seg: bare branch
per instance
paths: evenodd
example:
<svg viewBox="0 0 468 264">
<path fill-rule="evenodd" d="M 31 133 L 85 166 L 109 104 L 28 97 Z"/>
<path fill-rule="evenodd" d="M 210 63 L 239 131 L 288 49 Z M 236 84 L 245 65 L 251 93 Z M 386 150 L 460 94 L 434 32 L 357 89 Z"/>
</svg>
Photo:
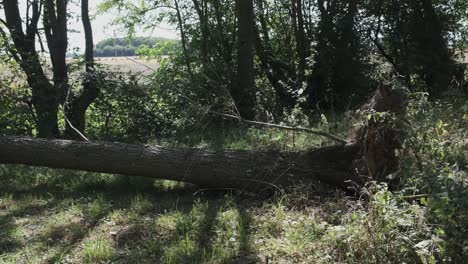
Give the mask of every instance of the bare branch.
<svg viewBox="0 0 468 264">
<path fill-rule="evenodd" d="M 26 34 L 28 39 L 30 40 L 34 40 L 37 30 L 38 21 L 39 21 L 41 15 L 39 6 L 36 0 L 31 3 L 32 7 L 32 15 L 30 23 L 26 25 Z"/>
<path fill-rule="evenodd" d="M 41 53 L 42 51 L 44 54 L 45 50 L 44 45 L 42 39 L 42 37 L 40 35 L 39 30 L 35 33 L 37 33 L 38 41 L 41 49 Z"/>
<path fill-rule="evenodd" d="M 74 126 L 73 125 L 67 116 L 66 111 L 66 107 L 68 103 L 68 100 L 70 95 L 71 87 L 69 86 L 67 90 L 67 92 L 65 100 L 62 106 L 62 107 L 64 118 L 70 127 L 85 141 L 89 142 L 90 140 L 80 131 Z"/>
<path fill-rule="evenodd" d="M 296 131 L 300 131 L 318 135 L 331 139 L 342 144 L 347 144 L 350 143 L 346 140 L 334 135 L 328 133 L 323 131 L 320 131 L 302 127 L 293 127 L 275 124 L 269 123 L 260 122 L 256 121 L 246 120 L 238 116 L 216 112 L 216 111 L 209 110 L 209 113 L 232 119 L 235 119 L 239 121 L 250 125 L 264 127 L 276 128 L 285 130 Z"/>
</svg>

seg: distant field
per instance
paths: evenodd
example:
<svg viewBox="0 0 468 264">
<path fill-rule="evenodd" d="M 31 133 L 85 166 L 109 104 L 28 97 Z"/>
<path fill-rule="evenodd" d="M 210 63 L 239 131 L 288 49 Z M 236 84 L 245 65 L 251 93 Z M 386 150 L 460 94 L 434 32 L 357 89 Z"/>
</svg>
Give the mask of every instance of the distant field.
<svg viewBox="0 0 468 264">
<path fill-rule="evenodd" d="M 154 59 L 150 60 L 142 59 L 137 56 L 132 57 L 97 57 L 95 60 L 97 63 L 103 65 L 104 67 L 108 67 L 108 71 L 112 72 L 121 73 L 130 73 L 139 74 L 145 76 L 149 75 L 159 68 L 160 64 Z M 4 65 L 0 65 L 0 78 L 10 78 L 15 76 L 8 67 Z M 47 60 L 44 69 L 46 74 L 52 79 L 52 71 L 50 67 L 46 66 L 51 64 Z M 75 73 L 72 73 L 70 77 L 79 76 Z M 73 60 L 69 57 L 68 62 L 70 62 Z"/>
<path fill-rule="evenodd" d="M 150 60 L 142 59 L 137 56 L 132 57 L 100 57 L 96 58 L 96 62 L 105 66 L 109 66 L 110 71 L 126 73 L 139 73 L 145 75 L 149 75 L 159 67 L 159 63 L 155 60 Z"/>
</svg>

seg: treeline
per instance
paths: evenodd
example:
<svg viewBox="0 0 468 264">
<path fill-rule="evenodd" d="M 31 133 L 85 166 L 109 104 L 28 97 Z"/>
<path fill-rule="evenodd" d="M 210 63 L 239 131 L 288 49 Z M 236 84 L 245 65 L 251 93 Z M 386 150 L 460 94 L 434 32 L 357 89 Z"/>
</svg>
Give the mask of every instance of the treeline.
<svg viewBox="0 0 468 264">
<path fill-rule="evenodd" d="M 103 40 L 96 44 L 94 51 L 94 55 L 97 57 L 102 57 L 125 56 L 133 56 L 137 55 L 137 51 L 142 47 L 153 48 L 163 45 L 168 42 L 174 42 L 173 40 L 169 40 L 164 38 L 154 37 L 135 37 L 133 38 L 110 38 Z"/>
<path fill-rule="evenodd" d="M 155 28 L 163 21 L 170 24 L 179 31 L 180 41 L 168 41 L 153 38 L 109 39 L 93 46 L 92 28 L 87 11 L 87 0 L 82 0 L 82 14 L 86 43 L 85 62 L 87 74 L 82 79 L 81 91 L 76 91 L 76 81 L 71 84 L 69 76 L 72 69 L 64 58 L 68 47 L 67 0 L 31 0 L 29 8 L 20 11 L 18 0 L 0 2 L 0 10 L 4 12 L 5 21 L 0 26 L 1 54 L 7 54 L 25 74 L 31 92 L 18 98 L 29 98 L 27 112 L 34 114 L 28 124 L 35 129 L 29 133 L 45 137 L 78 137 L 77 133 L 70 124 L 85 134 L 87 120 L 105 120 L 98 124 L 110 127 L 117 112 L 121 111 L 121 119 L 114 123 L 120 138 L 132 138 L 142 141 L 153 135 L 188 127 L 199 119 L 200 109 L 234 113 L 242 118 L 305 124 L 313 122 L 325 112 L 342 113 L 362 103 L 377 86 L 394 81 L 412 91 L 429 93 L 431 99 L 443 94 L 451 87 L 466 86 L 464 69 L 454 62 L 454 53 L 466 45 L 468 0 L 396 0 L 392 1 L 374 0 L 319 0 L 315 1 L 301 0 L 184 0 L 166 1 L 163 6 L 157 1 L 104 1 L 100 8 L 102 12 L 113 10 L 121 13 L 116 20 L 132 32 L 141 27 Z M 129 82 L 94 68 L 94 55 L 121 56 L 134 55 L 137 48 L 139 53 L 150 57 L 170 53 L 169 59 L 160 60 L 159 68 L 144 86 L 133 79 Z M 52 64 L 53 79 L 46 75 L 38 53 L 42 48 L 39 43 L 47 44 Z M 67 97 L 67 116 L 70 122 L 61 122 L 59 112 Z M 112 134 L 109 127 L 103 137 L 107 138 Z M 36 41 L 44 34 L 42 41 Z M 26 19 L 21 14 L 30 15 Z"/>
<path fill-rule="evenodd" d="M 149 3 L 137 4 L 131 1 L 107 2 L 106 8 L 120 11 L 129 30 L 143 26 L 149 21 L 158 22 L 154 17 L 160 12 L 178 28 L 183 52 L 174 66 L 190 80 L 190 90 L 196 92 L 202 101 L 207 101 L 207 94 L 217 93 L 209 104 L 218 104 L 220 100 L 233 100 L 238 113 L 245 118 L 252 119 L 263 111 L 280 119 L 298 109 L 310 116 L 317 112 L 330 111 L 343 112 L 361 103 L 371 91 L 383 81 L 389 81 L 398 76 L 403 85 L 414 91 L 429 92 L 432 97 L 442 94 L 454 83 L 454 75 L 458 70 L 453 58 L 453 51 L 465 44 L 468 2 L 464 0 L 373 1 L 335 0 L 306 1 L 302 0 L 245 0 L 240 1 L 210 0 L 175 0 L 169 8 Z"/>
</svg>

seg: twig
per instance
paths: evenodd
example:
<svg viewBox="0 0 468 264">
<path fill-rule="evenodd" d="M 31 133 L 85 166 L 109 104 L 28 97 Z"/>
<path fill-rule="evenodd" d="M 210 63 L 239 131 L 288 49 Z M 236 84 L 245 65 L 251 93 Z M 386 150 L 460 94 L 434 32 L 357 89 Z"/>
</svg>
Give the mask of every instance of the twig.
<svg viewBox="0 0 468 264">
<path fill-rule="evenodd" d="M 435 193 L 433 194 L 419 194 L 415 195 L 401 196 L 397 196 L 396 198 L 402 199 L 406 201 L 411 201 L 423 198 L 428 198 L 432 196 L 442 196 L 447 194 L 445 193 Z"/>
<path fill-rule="evenodd" d="M 421 194 L 417 195 L 401 196 L 397 196 L 397 198 L 407 201 L 411 201 L 423 198 L 427 198 L 431 195 L 429 194 Z"/>
<path fill-rule="evenodd" d="M 66 106 L 68 102 L 69 97 L 71 88 L 72 87 L 68 86 L 66 98 L 63 104 L 63 107 L 62 107 L 64 118 L 70 127 L 84 140 L 88 142 L 90 141 L 87 137 L 76 128 L 75 128 L 71 122 L 68 118 L 66 114 Z"/>
<path fill-rule="evenodd" d="M 241 118 L 241 117 L 228 114 L 221 113 L 214 111 L 208 111 L 213 114 L 221 116 L 232 119 L 235 119 L 241 122 L 255 126 L 267 127 L 293 131 L 300 131 L 314 134 L 326 137 L 340 143 L 345 144 L 349 143 L 348 141 L 344 139 L 326 132 L 311 129 L 302 127 L 293 127 L 275 124 L 248 120 Z"/>
<path fill-rule="evenodd" d="M 202 192 L 209 191 L 237 191 L 242 192 L 242 190 L 237 188 L 204 188 L 206 189 L 201 189 L 197 190 L 194 194 L 193 192 L 193 196 L 195 196 Z"/>
<path fill-rule="evenodd" d="M 236 178 L 232 178 L 232 180 L 234 180 L 249 181 L 259 183 L 270 186 L 277 190 L 282 194 L 284 195 L 284 191 L 279 187 L 276 185 L 272 183 L 255 179 L 250 179 Z"/>
</svg>

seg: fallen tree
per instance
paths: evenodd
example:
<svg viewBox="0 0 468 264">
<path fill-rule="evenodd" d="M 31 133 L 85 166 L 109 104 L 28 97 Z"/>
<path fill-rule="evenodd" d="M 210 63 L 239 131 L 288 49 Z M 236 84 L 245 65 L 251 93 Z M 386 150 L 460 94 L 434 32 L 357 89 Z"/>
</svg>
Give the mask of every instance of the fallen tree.
<svg viewBox="0 0 468 264">
<path fill-rule="evenodd" d="M 87 142 L 7 136 L 0 137 L 0 163 L 11 164 L 20 164 L 118 174 L 150 177 L 191 183 L 206 187 L 225 188 L 255 188 L 286 184 L 305 178 L 314 178 L 333 185 L 344 187 L 355 185 L 362 186 L 369 178 L 380 181 L 385 180 L 385 176 L 395 171 L 398 166 L 398 159 L 395 155 L 395 150 L 401 147 L 401 134 L 386 122 L 369 120 L 366 125 L 355 131 L 353 137 L 347 143 L 304 152 L 288 153 L 240 151 L 213 151 L 198 149 L 176 149 L 157 146 L 102 142 Z M 401 91 L 382 88 L 375 93 L 370 102 L 363 109 L 381 112 L 392 111 L 401 115 L 405 102 Z"/>
</svg>

